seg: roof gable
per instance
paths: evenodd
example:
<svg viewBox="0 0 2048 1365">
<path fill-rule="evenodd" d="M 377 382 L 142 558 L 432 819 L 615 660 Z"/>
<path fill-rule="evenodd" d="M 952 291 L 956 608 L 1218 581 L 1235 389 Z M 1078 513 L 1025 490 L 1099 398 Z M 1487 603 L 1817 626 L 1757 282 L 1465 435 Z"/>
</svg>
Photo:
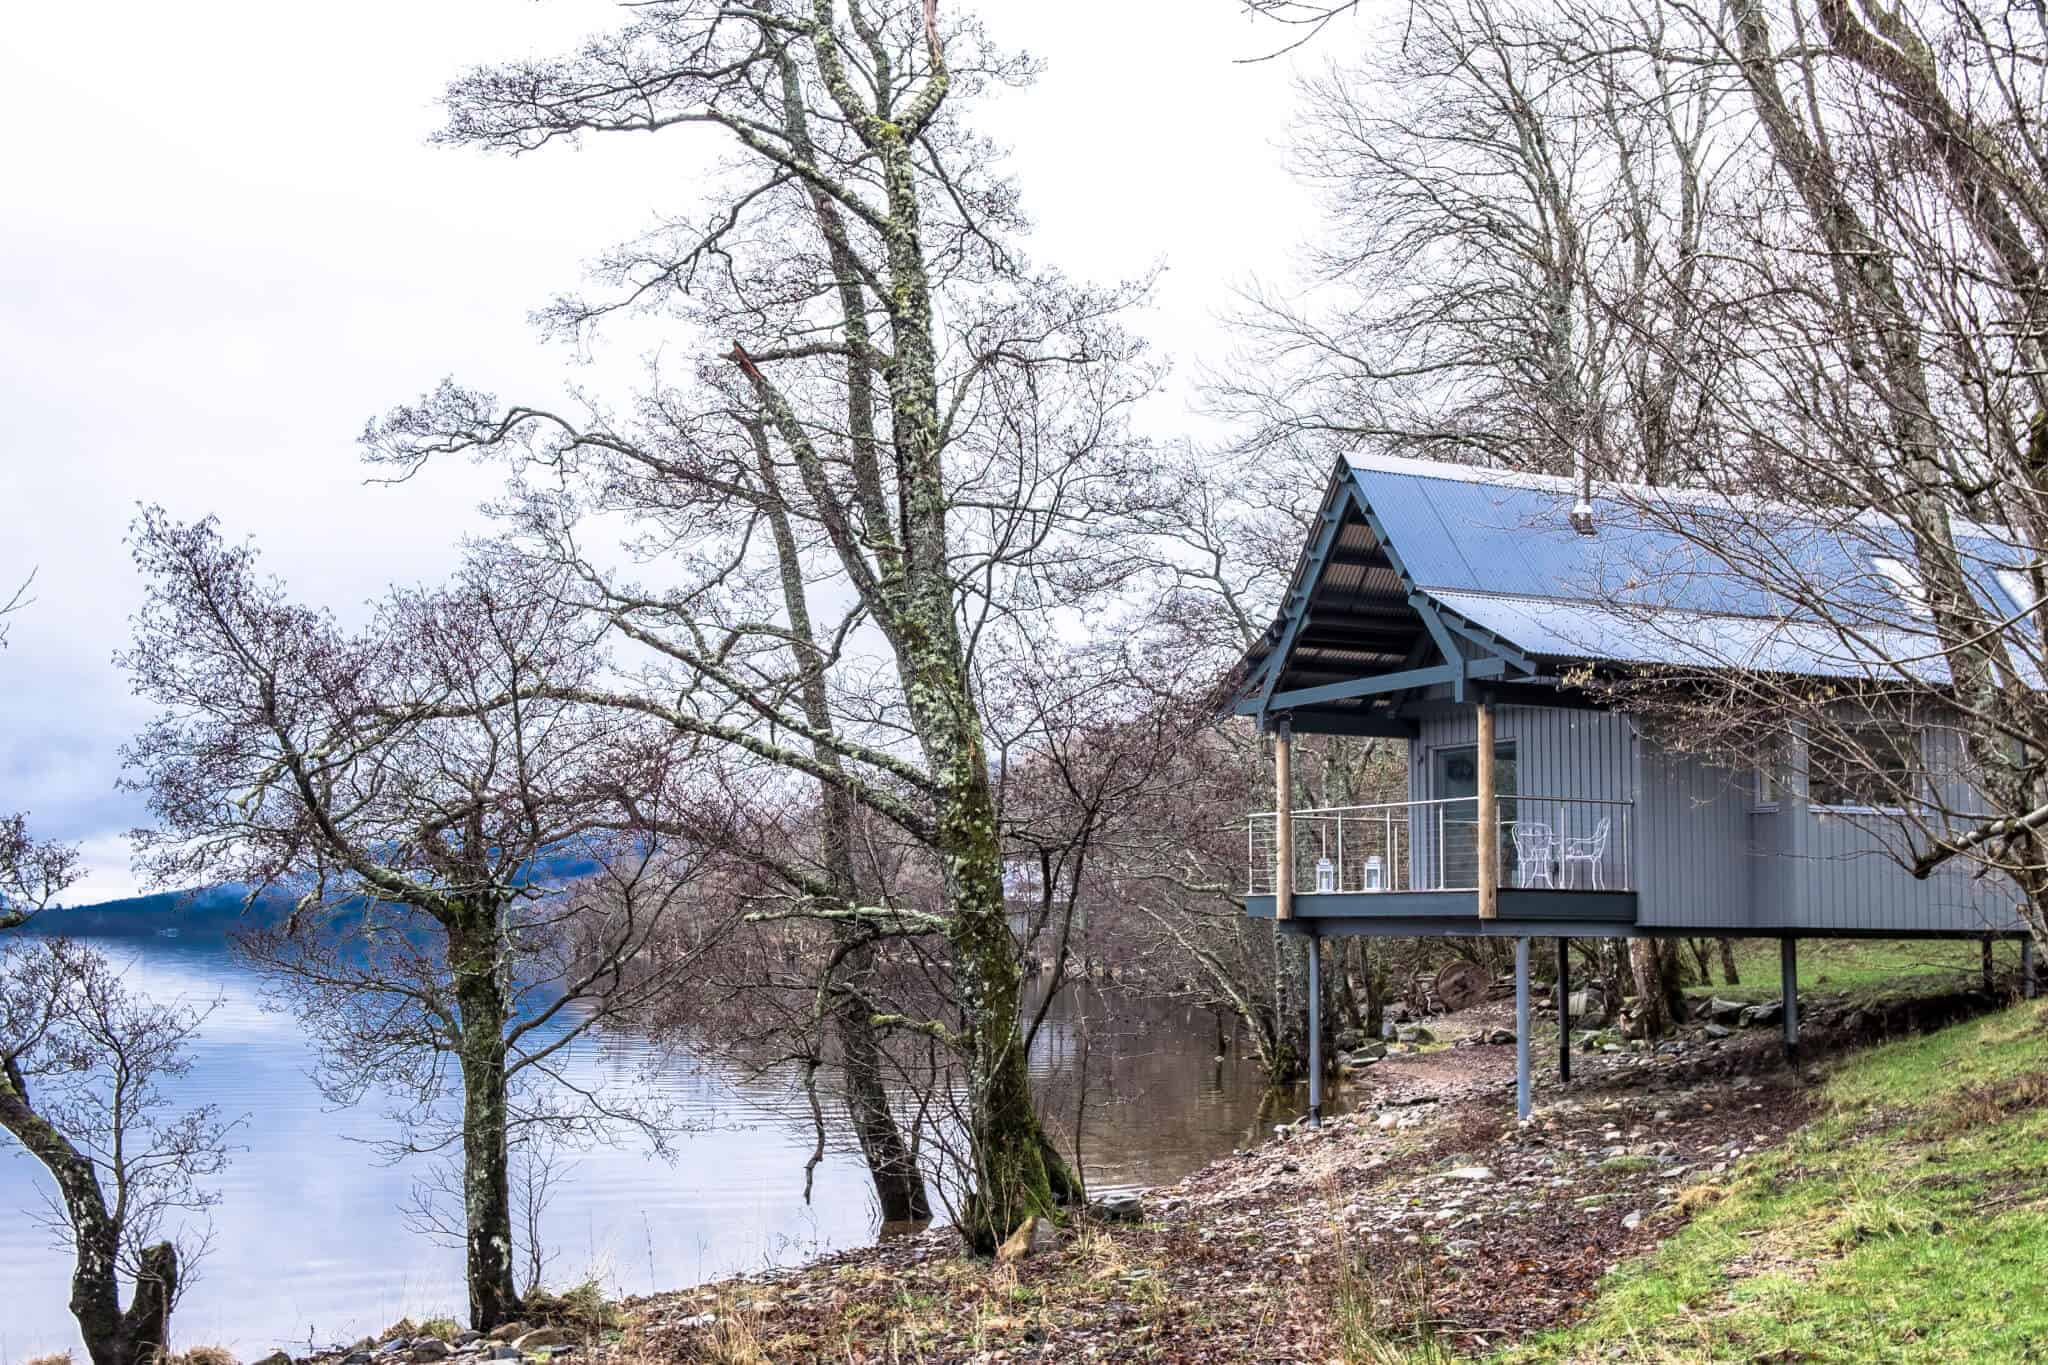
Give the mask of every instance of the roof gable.
<svg viewBox="0 0 2048 1365">
<path fill-rule="evenodd" d="M 1569 480 L 1386 457 L 1348 457 L 1333 470 L 1317 525 L 1276 622 L 1246 656 L 1235 709 L 1264 716 L 1288 699 L 1312 697 L 1332 718 L 1380 715 L 1400 702 L 1357 689 L 1329 699 L 1342 680 L 1387 674 L 1418 678 L 1432 663 L 1463 662 L 1458 693 L 1474 659 L 1508 664 L 1489 676 L 1529 674 L 1570 662 L 1743 669 L 1855 677 L 1904 666 L 1939 684 L 1947 671 L 1928 627 L 1884 560 L 1913 558 L 1901 531 L 1878 517 L 1823 513 L 1690 491 L 1596 484 L 1590 491 L 1595 534 L 1580 534 L 1568 519 L 1577 497 Z M 2000 616 L 2025 611 L 1997 571 L 2027 562 L 2025 549 L 1989 528 L 1958 522 L 1957 535 L 1985 606 Z M 1829 601 L 1828 620 L 1801 603 Z"/>
</svg>

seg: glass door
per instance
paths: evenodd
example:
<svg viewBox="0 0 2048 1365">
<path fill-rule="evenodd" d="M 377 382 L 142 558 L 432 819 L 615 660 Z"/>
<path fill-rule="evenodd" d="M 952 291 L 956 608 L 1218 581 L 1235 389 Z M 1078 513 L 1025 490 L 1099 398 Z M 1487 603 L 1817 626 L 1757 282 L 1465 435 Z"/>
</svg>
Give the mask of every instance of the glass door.
<svg viewBox="0 0 2048 1365">
<path fill-rule="evenodd" d="M 1439 851 L 1440 887 L 1463 888 L 1477 885 L 1477 746 L 1436 750 L 1433 796 L 1445 804 L 1439 807 L 1442 846 Z M 1513 867 L 1509 854 L 1517 812 L 1515 798 L 1518 794 L 1515 743 L 1495 742 L 1495 794 L 1500 832 L 1496 852 L 1497 867 Z"/>
</svg>

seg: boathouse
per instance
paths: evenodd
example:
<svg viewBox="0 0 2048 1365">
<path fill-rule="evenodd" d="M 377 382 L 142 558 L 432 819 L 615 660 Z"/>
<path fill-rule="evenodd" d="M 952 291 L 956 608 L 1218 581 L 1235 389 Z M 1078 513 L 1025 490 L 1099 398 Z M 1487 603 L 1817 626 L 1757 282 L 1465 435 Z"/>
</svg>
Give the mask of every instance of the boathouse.
<svg viewBox="0 0 2048 1365">
<path fill-rule="evenodd" d="M 1711 498 L 1393 458 L 1348 457 L 1337 464 L 1277 620 L 1243 658 L 1228 706 L 1273 736 L 1277 791 L 1291 794 L 1290 737 L 1309 733 L 1389 737 L 1407 742 L 1406 799 L 1377 805 L 1266 811 L 1248 820 L 1246 908 L 1304 935 L 1505 936 L 1516 939 L 1519 1110 L 1529 1111 L 1529 940 L 1566 938 L 1634 935 L 1776 937 L 1782 944 L 1785 1044 L 1797 1048 L 1796 945 L 1800 937 L 1928 938 L 2024 935 L 2016 889 L 2005 879 L 1956 868 L 1918 879 L 1899 862 L 1904 819 L 1872 795 L 1867 775 L 1796 745 L 1767 771 L 1728 768 L 1656 741 L 1595 682 L 1665 670 L 1747 669 L 1841 680 L 1847 688 L 1881 676 L 1891 659 L 1930 651 L 1885 648 L 1926 630 L 1884 542 L 1788 510 L 1726 518 L 1729 536 L 1768 531 L 1772 544 L 1715 553 L 1712 537 L 1686 533 L 1661 512 L 1687 497 L 1711 515 Z M 1848 633 L 1805 612 L 1735 562 L 1758 551 L 1795 558 L 1842 593 L 1863 593 L 1869 628 Z M 2023 616 L 2020 549 L 1965 527 L 1967 555 L 1984 569 L 1975 589 L 2001 613 Z M 1953 730 L 1895 728 L 1879 747 L 1921 774 L 1960 769 L 1944 759 Z M 1320 1114 L 1320 1056 L 1312 1064 L 1311 1114 Z M 2031 943 L 2023 947 L 2023 979 L 2032 987 Z"/>
</svg>

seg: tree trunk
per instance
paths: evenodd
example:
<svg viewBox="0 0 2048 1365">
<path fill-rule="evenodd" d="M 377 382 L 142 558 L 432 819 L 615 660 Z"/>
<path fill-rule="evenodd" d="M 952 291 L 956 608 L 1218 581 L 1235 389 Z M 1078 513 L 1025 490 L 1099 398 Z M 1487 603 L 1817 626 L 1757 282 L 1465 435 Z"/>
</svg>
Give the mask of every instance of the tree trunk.
<svg viewBox="0 0 2048 1365">
<path fill-rule="evenodd" d="M 1364 1017 L 1352 973 L 1351 965 L 1355 952 L 1350 944 L 1363 942 L 1359 938 L 1348 941 L 1339 939 L 1334 954 L 1336 959 L 1334 983 L 1338 1004 L 1345 1022 L 1353 1029 L 1363 1031 Z"/>
<path fill-rule="evenodd" d="M 1670 1031 L 1672 1023 L 1663 986 L 1663 964 L 1656 940 L 1645 937 L 1630 939 L 1628 952 L 1636 989 L 1636 1018 L 1645 1039 L 1654 1039 Z"/>
<path fill-rule="evenodd" d="M 74 1243 L 75 1255 L 69 1305 L 93 1365 L 152 1365 L 168 1340 L 168 1323 L 177 1285 L 178 1265 L 175 1247 L 165 1242 L 143 1249 L 133 1301 L 126 1314 L 120 1309 L 119 1258 L 121 1230 L 107 1206 L 93 1162 L 30 1104 L 25 1082 L 11 1070 L 0 1078 L 0 1123 L 41 1163 L 57 1188 Z"/>
<path fill-rule="evenodd" d="M 956 757 L 943 765 L 957 781 L 940 799 L 938 841 L 948 875 L 949 933 L 962 1012 L 961 1044 L 967 1067 L 970 1148 L 976 1184 L 966 1203 L 963 1232 L 974 1251 L 989 1256 L 1027 1217 L 1047 1215 L 1075 1190 L 1070 1171 L 1041 1127 L 1033 1104 L 1021 1029 L 1022 972 L 1008 924 L 993 801 L 978 734 L 955 735 Z"/>
<path fill-rule="evenodd" d="M 1369 1039 L 1377 1039 L 1382 1035 L 1389 979 L 1386 953 L 1383 948 L 1376 952 L 1374 943 L 1370 938 L 1361 936 L 1358 940 L 1366 997 L 1364 1030 Z"/>
<path fill-rule="evenodd" d="M 873 1014 L 859 990 L 840 996 L 833 1015 L 843 1065 L 846 1104 L 886 1222 L 928 1221 L 931 1215 L 928 1192 L 912 1151 L 896 1123 L 882 1078 L 881 1048 L 871 1021 Z M 778 552 L 782 592 L 799 659 L 804 665 L 801 694 L 806 720 L 820 736 L 812 755 L 830 772 L 843 771 L 837 751 L 821 737 L 833 733 L 835 724 L 825 680 L 826 656 L 817 643 L 806 594 L 802 557 L 768 450 L 765 426 L 752 428 L 761 480 L 776 496 L 764 507 Z M 834 890 L 849 908 L 860 904 L 860 883 L 854 853 L 855 804 L 841 786 L 820 782 L 824 821 L 820 837 L 828 877 Z M 872 441 L 870 384 L 865 365 L 850 361 L 853 423 Z M 848 946 L 842 962 L 846 977 L 858 985 L 872 967 L 873 945 Z M 849 327 L 866 328 L 857 308 L 849 314 Z M 835 269 L 844 282 L 848 272 L 835 250 Z M 841 942 L 862 932 L 857 926 L 841 930 Z"/>
<path fill-rule="evenodd" d="M 881 1050 L 867 1005 L 857 996 L 845 1000 L 834 1012 L 834 1025 L 842 1057 L 848 1113 L 872 1178 L 883 1222 L 927 1222 L 932 1214 L 925 1182 L 909 1145 L 894 1118 L 883 1079 Z"/>
<path fill-rule="evenodd" d="M 466 923 L 450 927 L 450 954 L 460 1026 L 459 1055 L 463 1087 L 462 1133 L 466 1263 L 470 1327 L 485 1332 L 516 1318 L 520 1306 L 515 1287 L 508 1143 L 509 1104 L 505 1038 L 508 1010 L 497 954 L 497 907 L 473 912 Z"/>
<path fill-rule="evenodd" d="M 1718 940 L 1724 985 L 1740 985 L 1740 980 L 1736 965 L 1732 938 L 1723 937 Z"/>
<path fill-rule="evenodd" d="M 1699 983 L 1705 985 L 1712 985 L 1712 964 L 1709 941 L 1704 938 L 1694 938 L 1687 941 L 1694 955 Z"/>
</svg>

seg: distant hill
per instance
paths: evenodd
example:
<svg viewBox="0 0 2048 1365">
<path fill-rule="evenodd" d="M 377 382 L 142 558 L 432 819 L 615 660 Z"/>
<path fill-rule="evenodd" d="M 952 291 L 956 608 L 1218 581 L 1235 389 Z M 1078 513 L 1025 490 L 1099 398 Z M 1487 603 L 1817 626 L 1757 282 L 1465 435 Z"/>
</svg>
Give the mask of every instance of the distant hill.
<svg viewBox="0 0 2048 1365">
<path fill-rule="evenodd" d="M 246 888 L 235 884 L 126 898 L 83 906 L 50 908 L 30 921 L 30 931 L 56 936 L 85 937 L 134 936 L 174 930 L 181 936 L 223 938 L 233 929 L 261 928 L 281 923 L 290 912 L 292 898 L 276 892 L 260 896 L 254 904 L 245 907 Z M 544 860 L 536 869 L 535 881 L 560 884 L 593 874 L 598 866 L 588 859 L 564 855 Z"/>
<path fill-rule="evenodd" d="M 143 935 L 169 929 L 199 937 L 224 937 L 231 929 L 279 923 L 289 911 L 289 900 L 281 896 L 264 897 L 245 910 L 243 888 L 230 885 L 125 898 L 84 906 L 50 908 L 30 921 L 30 931 L 51 935 L 94 937 Z"/>
</svg>

